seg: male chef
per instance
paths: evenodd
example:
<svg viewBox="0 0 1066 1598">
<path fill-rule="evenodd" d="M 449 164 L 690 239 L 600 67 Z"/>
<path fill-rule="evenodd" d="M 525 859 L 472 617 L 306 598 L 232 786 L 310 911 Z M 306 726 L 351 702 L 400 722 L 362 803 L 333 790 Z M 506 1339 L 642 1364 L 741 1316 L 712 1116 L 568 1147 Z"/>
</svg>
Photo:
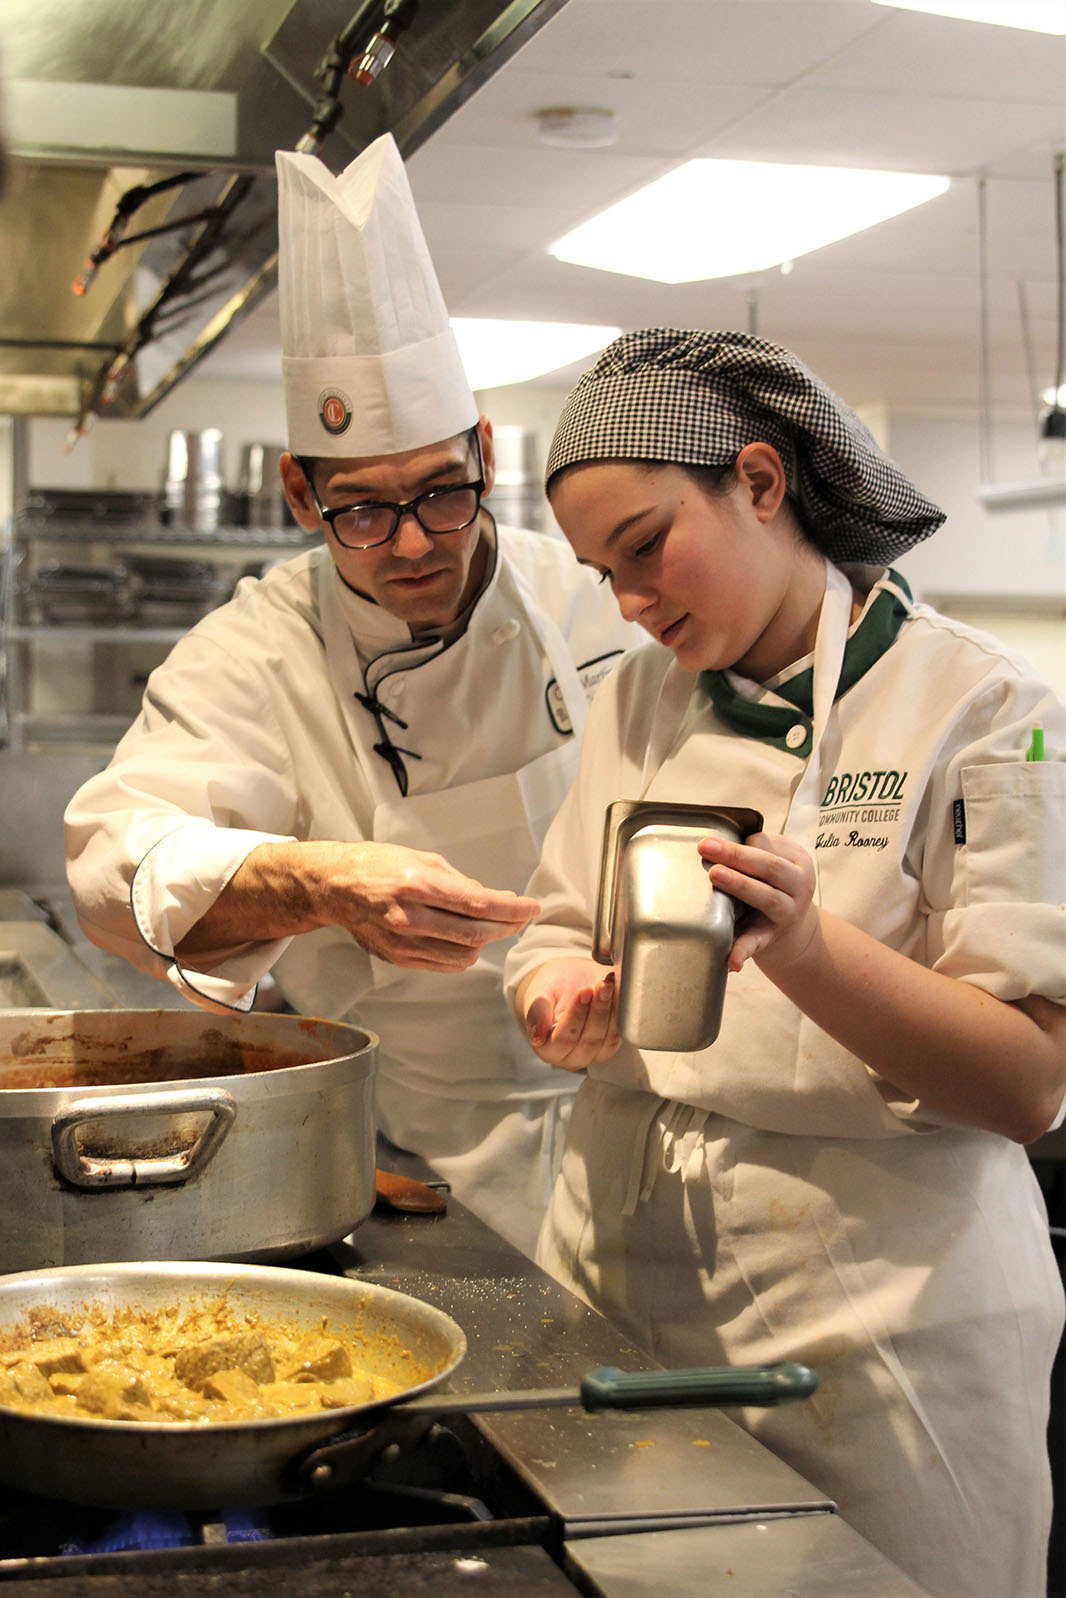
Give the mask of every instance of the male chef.
<svg viewBox="0 0 1066 1598">
<path fill-rule="evenodd" d="M 522 894 L 545 832 L 574 774 L 589 697 L 638 633 L 559 538 L 497 526 L 482 503 L 495 479 L 492 429 L 469 389 L 396 144 L 386 134 L 336 177 L 315 157 L 279 151 L 280 307 L 289 449 L 280 470 L 295 519 L 325 543 L 239 585 L 231 601 L 202 620 L 149 678 L 141 713 L 106 769 L 76 792 L 66 816 L 69 879 L 86 935 L 215 1011 L 248 1009 L 267 971 L 296 1011 L 355 1021 L 378 1034 L 378 1124 L 394 1142 L 427 1158 L 461 1200 L 530 1254 L 550 1187 L 574 1081 L 537 1061 L 501 997 L 505 949 L 538 908 Z"/>
</svg>

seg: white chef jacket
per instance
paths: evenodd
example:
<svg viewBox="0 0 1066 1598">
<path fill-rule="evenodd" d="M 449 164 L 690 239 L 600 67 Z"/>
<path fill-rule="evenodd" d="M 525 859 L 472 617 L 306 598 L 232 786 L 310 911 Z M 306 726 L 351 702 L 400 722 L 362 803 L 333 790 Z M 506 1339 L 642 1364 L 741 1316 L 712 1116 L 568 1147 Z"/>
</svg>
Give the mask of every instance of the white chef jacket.
<svg viewBox="0 0 1066 1598">
<path fill-rule="evenodd" d="M 438 1165 L 458 1194 L 522 1246 L 532 1249 L 547 1190 L 552 1143 L 574 1087 L 536 1059 L 501 996 L 502 944 L 489 944 L 472 971 L 453 975 L 405 970 L 371 957 L 340 929 L 215 951 L 194 970 L 179 967 L 172 953 L 255 845 L 284 839 L 385 840 L 437 851 L 459 869 L 495 888 L 523 891 L 546 828 L 573 775 L 587 701 L 625 648 L 641 637 L 560 539 L 500 527 L 491 574 L 460 636 L 448 643 L 414 641 L 406 624 L 344 586 L 325 546 L 279 565 L 199 623 L 149 678 L 141 717 L 121 741 L 110 765 L 75 794 L 66 815 L 69 878 L 82 926 L 95 943 L 172 982 L 197 1002 L 220 1011 L 251 1006 L 256 982 L 272 967 L 293 1007 L 308 1013 L 350 1019 L 378 1034 L 378 1111 L 388 1136 Z M 409 787 L 406 799 L 389 764 L 372 750 L 382 734 L 373 714 L 354 697 L 374 696 L 392 743 L 402 749 Z"/>
<path fill-rule="evenodd" d="M 1051 1500 L 1045 1441 L 1050 1366 L 1062 1328 L 1062 1293 L 1041 1196 L 1023 1148 L 994 1135 L 949 1123 L 869 1069 L 799 1012 L 751 962 L 728 978 L 721 1032 L 710 1048 L 689 1055 L 623 1048 L 589 1072 L 572 1114 L 562 1168 L 540 1241 L 540 1261 L 669 1365 L 803 1359 L 820 1373 L 820 1393 L 806 1404 L 743 1415 L 751 1430 L 837 1501 L 845 1517 L 938 1598 L 1036 1597 L 1042 1591 Z M 1066 707 L 1023 661 L 992 638 L 915 604 L 898 574 L 847 567 L 868 603 L 842 643 L 838 694 L 818 716 L 818 651 L 762 687 L 728 672 L 690 676 L 655 644 L 627 658 L 592 711 L 578 781 L 552 827 L 530 888 L 544 908 L 507 958 L 508 991 L 548 957 L 590 953 L 604 810 L 611 800 L 644 798 L 758 808 L 769 831 L 789 832 L 813 852 L 820 904 L 919 962 L 1009 1000 L 1036 993 L 1066 1003 Z M 1044 727 L 1048 761 L 1025 762 L 1033 726 Z"/>
</svg>

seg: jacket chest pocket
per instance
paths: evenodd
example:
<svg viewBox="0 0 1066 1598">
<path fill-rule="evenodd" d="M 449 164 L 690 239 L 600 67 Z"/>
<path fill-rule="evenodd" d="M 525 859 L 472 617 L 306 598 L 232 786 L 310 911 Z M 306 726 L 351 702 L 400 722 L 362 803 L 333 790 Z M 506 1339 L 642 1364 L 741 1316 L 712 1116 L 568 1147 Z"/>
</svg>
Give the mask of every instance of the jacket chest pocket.
<svg viewBox="0 0 1066 1598">
<path fill-rule="evenodd" d="M 1066 901 L 1066 763 L 1022 762 L 966 768 L 962 773 L 965 836 L 964 887 L 966 905 L 1001 903 L 1059 904 Z"/>
</svg>

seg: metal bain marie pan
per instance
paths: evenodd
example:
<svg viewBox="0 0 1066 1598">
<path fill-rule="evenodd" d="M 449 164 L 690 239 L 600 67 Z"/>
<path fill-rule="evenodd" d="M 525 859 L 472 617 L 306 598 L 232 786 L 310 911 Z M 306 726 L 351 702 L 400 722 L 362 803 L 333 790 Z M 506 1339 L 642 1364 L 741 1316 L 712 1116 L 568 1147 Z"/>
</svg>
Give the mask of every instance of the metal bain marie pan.
<svg viewBox="0 0 1066 1598">
<path fill-rule="evenodd" d="M 697 850 L 699 840 L 715 833 L 738 842 L 762 828 L 763 816 L 753 809 L 652 801 L 617 801 L 606 807 L 593 950 L 596 961 L 616 967 L 618 986 L 618 1027 L 625 1041 L 646 1049 L 692 1052 L 708 1046 L 718 1034 L 724 1002 L 728 955 L 734 936 L 733 899 L 710 886 L 706 865 Z"/>
</svg>

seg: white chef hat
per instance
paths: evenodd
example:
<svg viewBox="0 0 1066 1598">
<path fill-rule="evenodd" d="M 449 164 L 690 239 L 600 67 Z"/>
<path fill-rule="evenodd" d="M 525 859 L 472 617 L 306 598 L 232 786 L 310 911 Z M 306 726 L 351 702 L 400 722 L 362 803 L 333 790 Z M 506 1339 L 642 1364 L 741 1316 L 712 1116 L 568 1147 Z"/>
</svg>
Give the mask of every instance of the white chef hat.
<svg viewBox="0 0 1066 1598">
<path fill-rule="evenodd" d="M 289 447 L 297 455 L 336 458 L 394 453 L 440 441 L 472 428 L 478 415 L 395 140 L 388 133 L 372 143 L 336 177 L 314 156 L 280 150 L 276 154 L 279 194 L 279 298 Z"/>
</svg>

